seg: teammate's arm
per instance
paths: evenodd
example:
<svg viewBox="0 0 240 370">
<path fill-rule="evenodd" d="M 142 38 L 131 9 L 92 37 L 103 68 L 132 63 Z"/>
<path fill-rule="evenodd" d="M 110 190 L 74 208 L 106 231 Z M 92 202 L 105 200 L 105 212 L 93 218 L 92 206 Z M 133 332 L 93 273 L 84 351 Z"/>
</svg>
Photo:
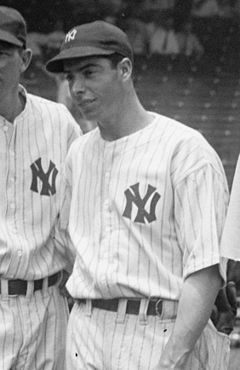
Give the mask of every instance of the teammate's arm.
<svg viewBox="0 0 240 370">
<path fill-rule="evenodd" d="M 60 198 L 59 215 L 58 220 L 55 226 L 54 232 L 54 236 L 55 242 L 61 246 L 65 256 L 66 264 L 66 269 L 69 274 L 70 272 L 71 274 L 75 258 L 75 250 L 72 244 L 71 239 L 68 232 L 68 227 L 70 210 L 71 198 L 71 171 L 66 158 L 62 172 L 60 191 Z"/>
<path fill-rule="evenodd" d="M 186 361 L 195 344 L 206 324 L 210 316 L 215 299 L 222 282 L 219 272 L 219 266 L 215 265 L 193 273 L 184 281 L 182 293 L 179 304 L 177 317 L 173 332 L 166 346 L 156 370 L 173 370 L 184 370 Z"/>
</svg>

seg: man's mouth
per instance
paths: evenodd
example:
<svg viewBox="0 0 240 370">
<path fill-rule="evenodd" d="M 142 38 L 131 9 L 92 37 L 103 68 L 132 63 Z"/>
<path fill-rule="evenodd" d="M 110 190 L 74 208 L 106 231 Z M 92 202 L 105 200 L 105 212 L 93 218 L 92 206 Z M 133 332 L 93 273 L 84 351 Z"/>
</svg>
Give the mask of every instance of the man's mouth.
<svg viewBox="0 0 240 370">
<path fill-rule="evenodd" d="M 96 100 L 97 99 L 86 99 L 79 101 L 78 104 L 82 109 L 86 108 L 92 105 Z"/>
</svg>

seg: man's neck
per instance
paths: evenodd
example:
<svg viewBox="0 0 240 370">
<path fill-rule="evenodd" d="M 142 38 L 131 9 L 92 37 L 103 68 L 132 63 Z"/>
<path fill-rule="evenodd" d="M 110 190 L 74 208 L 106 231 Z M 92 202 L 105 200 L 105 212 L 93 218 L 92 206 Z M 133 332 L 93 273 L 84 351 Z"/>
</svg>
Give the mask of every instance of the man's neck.
<svg viewBox="0 0 240 370">
<path fill-rule="evenodd" d="M 150 124 L 153 120 L 153 116 L 146 111 L 138 100 L 138 99 L 129 104 L 129 101 L 127 105 L 126 104 L 126 109 L 122 109 L 117 112 L 113 118 L 108 122 L 99 122 L 98 125 L 102 136 L 104 140 L 111 141 L 116 140 L 126 136 L 128 136 L 142 129 Z"/>
<path fill-rule="evenodd" d="M 24 109 L 25 104 L 25 100 L 21 93 L 18 91 L 17 93 L 12 96 L 8 96 L 4 99 L 1 101 L 0 108 L 0 115 L 4 117 L 5 119 L 11 123 L 13 123 L 15 119 Z"/>
</svg>

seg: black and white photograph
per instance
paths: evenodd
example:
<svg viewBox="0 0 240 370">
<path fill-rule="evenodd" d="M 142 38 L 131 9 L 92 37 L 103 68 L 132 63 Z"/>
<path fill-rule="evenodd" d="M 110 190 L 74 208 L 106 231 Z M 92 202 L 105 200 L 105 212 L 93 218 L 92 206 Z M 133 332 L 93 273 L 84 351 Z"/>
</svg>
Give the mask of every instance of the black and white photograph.
<svg viewBox="0 0 240 370">
<path fill-rule="evenodd" d="M 240 0 L 0 0 L 0 370 L 240 370 Z"/>
</svg>

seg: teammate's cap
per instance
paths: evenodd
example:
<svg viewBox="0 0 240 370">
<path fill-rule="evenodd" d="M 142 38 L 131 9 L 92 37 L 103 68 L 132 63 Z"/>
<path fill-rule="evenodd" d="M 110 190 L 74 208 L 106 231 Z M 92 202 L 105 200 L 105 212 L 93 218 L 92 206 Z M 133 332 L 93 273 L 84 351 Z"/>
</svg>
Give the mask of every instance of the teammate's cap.
<svg viewBox="0 0 240 370">
<path fill-rule="evenodd" d="M 70 59 L 94 56 L 99 56 L 110 55 L 116 53 L 133 60 L 133 53 L 131 45 L 126 34 L 119 28 L 109 23 L 102 21 L 96 21 L 84 24 L 73 28 L 67 33 L 64 41 L 61 46 L 59 54 L 46 63 L 46 69 L 51 72 L 58 73 L 64 72 L 64 66 L 63 62 Z"/>
<path fill-rule="evenodd" d="M 8 7 L 0 6 L 0 41 L 2 41 L 21 47 L 26 45 L 27 31 L 26 23 L 24 19 L 20 13 L 15 9 Z"/>
</svg>

